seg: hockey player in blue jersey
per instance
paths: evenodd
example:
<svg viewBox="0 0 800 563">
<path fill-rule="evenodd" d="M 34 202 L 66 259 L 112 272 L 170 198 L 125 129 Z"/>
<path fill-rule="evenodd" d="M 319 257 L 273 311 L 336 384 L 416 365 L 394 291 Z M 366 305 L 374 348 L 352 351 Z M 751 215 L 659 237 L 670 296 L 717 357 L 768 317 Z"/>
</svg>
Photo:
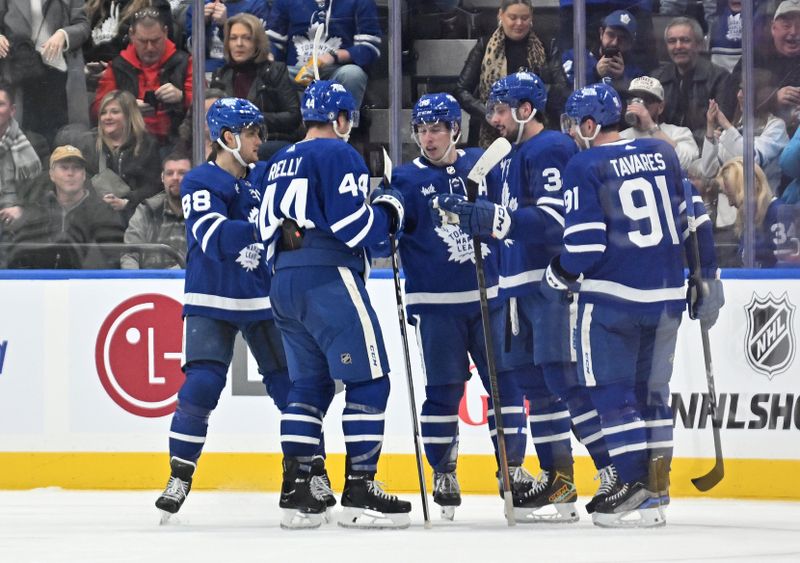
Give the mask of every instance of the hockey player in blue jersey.
<svg viewBox="0 0 800 563">
<path fill-rule="evenodd" d="M 577 436 L 586 446 L 600 471 L 601 487 L 608 481 L 610 463 L 600 431 L 599 419 L 586 392 L 579 387 L 570 340 L 570 320 L 569 303 L 549 303 L 538 291 L 542 275 L 550 259 L 558 253 L 563 230 L 562 172 L 567 162 L 577 151 L 575 144 L 567 135 L 546 129 L 543 117 L 547 91 L 537 75 L 521 71 L 500 79 L 492 86 L 487 103 L 487 118 L 503 137 L 515 144 L 515 150 L 502 165 L 504 176 L 500 206 L 489 202 L 467 203 L 461 198 L 440 198 L 439 205 L 462 216 L 462 228 L 476 234 L 502 239 L 500 261 L 500 292 L 505 301 L 505 320 L 497 337 L 501 344 L 500 370 L 514 374 L 529 400 L 531 433 L 542 472 L 531 485 L 532 510 L 526 519 L 534 521 L 575 522 L 578 518 L 574 504 L 577 498 L 570 441 L 570 426 L 574 427 Z M 504 229 L 493 229 L 494 216 L 509 216 Z"/>
<path fill-rule="evenodd" d="M 404 271 L 406 303 L 409 321 L 415 326 L 425 377 L 425 399 L 421 413 L 421 431 L 425 454 L 433 470 L 433 498 L 442 508 L 443 517 L 452 520 L 455 508 L 462 502 L 456 475 L 459 435 L 458 413 L 469 371 L 469 355 L 474 361 L 485 388 L 489 388 L 488 369 L 474 261 L 473 240 L 456 225 L 435 225 L 429 210 L 429 200 L 441 194 L 466 194 L 467 175 L 483 152 L 479 149 L 455 149 L 461 130 L 461 108 L 450 94 L 439 93 L 422 95 L 413 108 L 411 124 L 413 138 L 420 148 L 421 156 L 393 170 L 391 187 L 402 192 L 405 211 L 405 227 L 398 243 Z M 502 407 L 507 457 L 512 476 L 520 473 L 525 454 L 526 420 L 522 393 L 511 373 L 498 377 Z M 500 304 L 497 298 L 497 242 L 481 243 L 491 310 L 499 314 Z M 490 402 L 488 414 L 490 433 L 496 441 L 494 418 L 496 410 Z M 514 506 L 521 509 L 529 499 L 515 490 Z M 492 174 L 489 184 L 499 187 L 499 174 Z M 374 194 L 380 194 L 385 185 L 381 184 Z"/>
<path fill-rule="evenodd" d="M 548 266 L 541 292 L 558 303 L 567 300 L 569 293 L 578 293 L 577 343 L 579 378 L 589 391 L 600 417 L 603 434 L 618 476 L 607 495 L 595 504 L 594 524 L 605 527 L 658 526 L 665 525 L 663 506 L 668 500 L 668 467 L 672 451 L 672 414 L 669 405 L 669 385 L 678 329 L 685 303 L 682 244 L 686 233 L 684 190 L 679 160 L 671 146 L 657 139 L 623 140 L 618 133 L 621 105 L 618 94 L 607 84 L 595 84 L 574 92 L 567 101 L 565 124 L 578 143 L 586 149 L 571 159 L 564 174 L 565 227 L 562 252 Z M 691 279 L 688 295 L 690 315 L 711 327 L 724 300 L 716 266 L 710 222 L 699 195 L 694 194 L 692 204 L 698 219 L 702 280 Z"/>
<path fill-rule="evenodd" d="M 280 505 L 284 510 L 282 527 L 319 527 L 325 502 L 310 476 L 312 458 L 320 441 L 322 422 L 334 394 L 334 379 L 345 383 L 345 405 L 342 421 L 347 456 L 345 483 L 341 498 L 343 512 L 338 524 L 348 527 L 408 527 L 411 504 L 384 492 L 374 479 L 383 441 L 385 410 L 389 392 L 388 363 L 379 324 L 365 288 L 368 258 L 365 248 L 385 239 L 390 229 L 401 229 L 403 222 L 402 196 L 396 190 L 386 189 L 367 206 L 369 174 L 363 159 L 346 141 L 357 116 L 354 99 L 338 82 L 316 81 L 305 90 L 301 106 L 307 133 L 305 139 L 276 153 L 270 161 L 259 217 L 260 238 L 268 245 L 268 258 L 275 263 L 270 298 L 285 347 L 291 382 L 287 408 L 282 412 L 281 429 L 284 471 Z"/>
<path fill-rule="evenodd" d="M 289 384 L 286 362 L 280 335 L 273 321 L 268 299 L 269 274 L 256 224 L 266 166 L 262 163 L 257 164 L 257 148 L 261 144 L 263 117 L 259 109 L 248 101 L 235 98 L 222 98 L 213 104 L 206 115 L 210 136 L 214 143 L 209 161 L 191 170 L 181 184 L 182 205 L 186 223 L 188 245 L 184 302 L 184 369 L 186 379 L 178 394 L 178 404 L 171 423 L 169 438 L 171 475 L 166 489 L 155 504 L 167 515 L 178 511 L 190 490 L 194 472 L 206 438 L 209 416 L 216 406 L 226 382 L 226 375 L 232 358 L 236 334 L 241 333 L 254 356 L 267 391 L 279 409 L 285 408 Z"/>
</svg>

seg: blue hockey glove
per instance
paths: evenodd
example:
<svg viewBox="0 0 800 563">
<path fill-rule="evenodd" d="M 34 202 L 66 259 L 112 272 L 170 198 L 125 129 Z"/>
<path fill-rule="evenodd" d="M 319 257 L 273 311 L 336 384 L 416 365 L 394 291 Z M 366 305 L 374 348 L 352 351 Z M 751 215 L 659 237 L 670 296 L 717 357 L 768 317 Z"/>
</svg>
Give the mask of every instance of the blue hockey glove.
<svg viewBox="0 0 800 563">
<path fill-rule="evenodd" d="M 562 303 L 566 304 L 571 302 L 573 294 L 578 292 L 583 277 L 570 274 L 563 269 L 560 264 L 560 256 L 558 255 L 552 259 L 545 272 L 540 288 L 540 293 L 549 301 L 556 303 Z"/>
<path fill-rule="evenodd" d="M 725 303 L 723 287 L 721 281 L 715 277 L 703 278 L 699 279 L 691 275 L 688 280 L 687 298 L 688 312 L 691 319 L 699 319 L 704 328 L 709 329 L 716 323 L 720 309 Z"/>
<path fill-rule="evenodd" d="M 404 224 L 404 214 L 403 197 L 401 192 L 390 187 L 379 187 L 374 190 L 370 197 L 370 204 L 374 206 L 376 205 L 383 206 L 387 211 L 392 219 L 390 226 L 390 232 L 394 234 L 402 231 Z"/>
<path fill-rule="evenodd" d="M 507 208 L 482 199 L 480 199 L 473 203 L 468 201 L 463 195 L 455 194 L 443 194 L 433 199 L 430 204 L 434 209 L 438 209 L 443 218 L 442 223 L 456 224 L 460 226 L 463 232 L 472 236 L 491 236 L 498 239 L 504 238 L 508 233 L 511 227 L 511 217 Z"/>
</svg>

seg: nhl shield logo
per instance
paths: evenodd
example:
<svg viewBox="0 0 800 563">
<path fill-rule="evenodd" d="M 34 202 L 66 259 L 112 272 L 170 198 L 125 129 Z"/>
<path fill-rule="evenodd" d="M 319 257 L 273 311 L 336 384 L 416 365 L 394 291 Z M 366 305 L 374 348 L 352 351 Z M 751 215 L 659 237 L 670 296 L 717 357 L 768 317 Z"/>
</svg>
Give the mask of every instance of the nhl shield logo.
<svg viewBox="0 0 800 563">
<path fill-rule="evenodd" d="M 778 300 L 770 293 L 765 297 L 761 297 L 753 293 L 750 303 L 745 306 L 747 317 L 746 347 L 745 354 L 747 361 L 754 370 L 765 375 L 771 380 L 774 376 L 787 370 L 793 362 L 795 354 L 795 338 L 793 326 L 795 306 L 790 303 L 785 292 Z"/>
</svg>

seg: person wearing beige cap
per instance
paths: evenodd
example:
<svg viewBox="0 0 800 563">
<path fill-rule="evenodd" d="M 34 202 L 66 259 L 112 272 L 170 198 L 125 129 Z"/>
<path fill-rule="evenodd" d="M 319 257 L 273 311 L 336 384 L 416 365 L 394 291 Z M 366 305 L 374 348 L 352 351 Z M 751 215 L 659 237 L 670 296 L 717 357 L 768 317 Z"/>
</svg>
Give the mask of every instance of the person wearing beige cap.
<svg viewBox="0 0 800 563">
<path fill-rule="evenodd" d="M 55 149 L 50 158 L 49 176 L 51 189 L 35 204 L 25 209 L 20 219 L 14 225 L 14 243 L 55 243 L 55 247 L 39 250 L 17 249 L 9 259 L 9 267 L 26 268 L 117 268 L 120 262 L 105 256 L 90 245 L 122 242 L 124 229 L 119 217 L 91 190 L 86 186 L 86 160 L 81 150 L 71 145 L 62 145 Z M 79 245 L 72 249 L 71 244 Z"/>
<path fill-rule="evenodd" d="M 659 123 L 665 107 L 664 90 L 659 80 L 648 76 L 642 76 L 632 80 L 628 90 L 628 103 L 625 115 L 625 120 L 631 127 L 620 132 L 621 138 L 630 139 L 646 137 L 651 137 L 663 140 L 672 146 L 677 154 L 682 168 L 686 169 L 693 160 L 698 158 L 701 153 L 690 128 L 667 123 Z"/>
</svg>

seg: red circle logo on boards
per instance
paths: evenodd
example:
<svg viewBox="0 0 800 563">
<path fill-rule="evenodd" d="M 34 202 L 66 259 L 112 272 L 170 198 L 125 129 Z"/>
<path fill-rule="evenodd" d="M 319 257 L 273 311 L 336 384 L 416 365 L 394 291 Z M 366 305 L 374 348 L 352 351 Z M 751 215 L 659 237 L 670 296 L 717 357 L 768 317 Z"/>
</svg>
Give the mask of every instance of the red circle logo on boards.
<svg viewBox="0 0 800 563">
<path fill-rule="evenodd" d="M 178 392 L 185 378 L 181 369 L 182 333 L 182 305 L 172 298 L 158 294 L 143 294 L 127 299 L 111 311 L 101 326 L 96 342 L 95 355 L 96 367 L 103 387 L 116 404 L 132 414 L 145 417 L 159 417 L 174 413 Z"/>
</svg>

